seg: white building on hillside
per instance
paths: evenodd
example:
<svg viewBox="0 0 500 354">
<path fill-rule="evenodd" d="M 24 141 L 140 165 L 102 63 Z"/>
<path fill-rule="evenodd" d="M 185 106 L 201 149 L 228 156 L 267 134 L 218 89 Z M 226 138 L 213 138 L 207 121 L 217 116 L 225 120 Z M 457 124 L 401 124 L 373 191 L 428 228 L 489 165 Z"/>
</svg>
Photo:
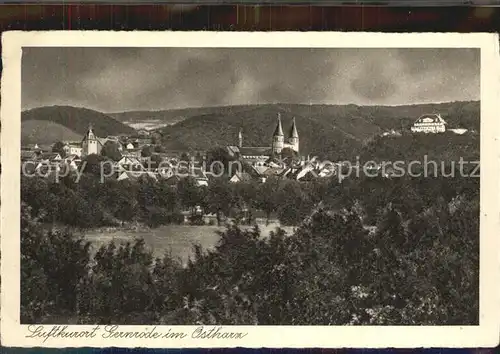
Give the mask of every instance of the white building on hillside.
<svg viewBox="0 0 500 354">
<path fill-rule="evenodd" d="M 442 133 L 446 131 L 446 123 L 442 117 L 438 114 L 425 114 L 418 118 L 415 122 L 411 128 L 411 131 L 415 133 Z"/>
</svg>

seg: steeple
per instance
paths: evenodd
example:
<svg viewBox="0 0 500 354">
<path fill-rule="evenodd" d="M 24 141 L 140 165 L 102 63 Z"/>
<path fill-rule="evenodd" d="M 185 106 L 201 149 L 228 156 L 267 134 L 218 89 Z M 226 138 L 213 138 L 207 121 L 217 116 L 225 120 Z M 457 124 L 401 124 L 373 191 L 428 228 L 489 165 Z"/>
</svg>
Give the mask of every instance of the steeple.
<svg viewBox="0 0 500 354">
<path fill-rule="evenodd" d="M 284 136 L 281 121 L 281 116 L 279 112 L 278 114 L 277 125 L 272 138 L 272 148 L 273 154 L 280 154 L 284 147 Z"/>
<path fill-rule="evenodd" d="M 292 124 L 290 129 L 289 134 L 287 141 L 288 144 L 291 149 L 298 153 L 299 151 L 299 138 L 296 126 L 295 118 L 293 118 Z"/>
<path fill-rule="evenodd" d="M 88 140 L 95 139 L 95 135 L 93 131 L 93 127 L 92 123 L 89 123 L 87 134 L 86 136 Z"/>
<path fill-rule="evenodd" d="M 298 134 L 296 126 L 295 117 L 293 119 L 291 128 L 289 134 L 289 138 L 298 138 Z"/>
<path fill-rule="evenodd" d="M 243 146 L 243 138 L 242 131 L 240 128 L 238 136 L 238 146 L 241 147 Z"/>
<path fill-rule="evenodd" d="M 277 124 L 276 128 L 274 132 L 273 136 L 284 136 L 282 126 L 281 119 L 281 115 L 282 114 L 278 113 Z"/>
</svg>

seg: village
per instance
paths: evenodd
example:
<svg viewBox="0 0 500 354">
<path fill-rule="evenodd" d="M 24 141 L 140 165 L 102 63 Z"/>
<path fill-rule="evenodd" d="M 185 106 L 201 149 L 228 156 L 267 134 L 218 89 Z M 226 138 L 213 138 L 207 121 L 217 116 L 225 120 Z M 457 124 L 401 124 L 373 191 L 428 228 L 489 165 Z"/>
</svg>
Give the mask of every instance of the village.
<svg viewBox="0 0 500 354">
<path fill-rule="evenodd" d="M 224 177 L 231 183 L 254 181 L 263 183 L 270 177 L 303 181 L 319 178 L 337 176 L 342 166 L 342 162 L 321 161 L 315 157 L 300 155 L 299 129 L 294 119 L 286 134 L 283 128 L 279 112 L 270 146 L 244 146 L 244 133 L 240 130 L 234 145 L 226 146 L 221 150 L 227 161 L 216 161 L 210 157 L 210 151 L 177 151 L 161 149 L 161 135 L 157 131 L 138 130 L 137 134 L 129 136 L 123 135 L 117 136 L 97 137 L 91 124 L 81 141 L 69 141 L 57 142 L 49 146 L 35 144 L 23 146 L 21 150 L 22 173 L 27 176 L 39 176 L 57 180 L 81 169 L 84 161 L 91 155 L 99 156 L 99 162 L 107 164 L 107 169 L 101 178 L 112 178 L 118 180 L 135 180 L 146 178 L 154 180 L 165 179 L 169 185 L 176 185 L 181 179 L 189 176 L 193 178 L 198 186 L 207 186 L 212 177 Z M 437 134 L 447 132 L 445 120 L 438 114 L 425 114 L 418 118 L 410 129 L 412 134 Z M 402 132 L 392 130 L 381 133 L 382 137 L 400 137 Z M 467 129 L 447 129 L 456 134 L 464 134 Z M 375 164 L 369 168 L 374 172 L 379 171 L 382 166 Z M 383 177 L 390 177 L 391 171 L 384 171 Z"/>
</svg>

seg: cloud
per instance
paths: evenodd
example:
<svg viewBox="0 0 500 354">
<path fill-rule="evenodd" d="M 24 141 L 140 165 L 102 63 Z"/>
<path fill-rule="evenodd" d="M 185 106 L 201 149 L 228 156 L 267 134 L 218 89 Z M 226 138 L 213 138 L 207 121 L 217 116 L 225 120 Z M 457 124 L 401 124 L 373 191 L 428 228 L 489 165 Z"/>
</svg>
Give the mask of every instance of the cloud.
<svg viewBox="0 0 500 354">
<path fill-rule="evenodd" d="M 45 105 L 62 104 L 84 106 L 106 112 L 132 110 L 149 110 L 204 106 L 277 102 L 287 103 L 366 104 L 399 104 L 479 99 L 479 50 L 469 49 L 277 49 L 255 48 L 250 49 L 174 48 L 31 48 L 23 50 L 22 77 L 22 100 L 23 108 Z"/>
</svg>

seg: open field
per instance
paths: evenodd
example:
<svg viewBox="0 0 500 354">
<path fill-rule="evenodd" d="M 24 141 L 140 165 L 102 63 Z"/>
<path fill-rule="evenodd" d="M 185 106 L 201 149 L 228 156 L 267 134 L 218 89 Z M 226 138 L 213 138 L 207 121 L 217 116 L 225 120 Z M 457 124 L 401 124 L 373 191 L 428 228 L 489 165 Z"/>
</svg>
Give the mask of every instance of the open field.
<svg viewBox="0 0 500 354">
<path fill-rule="evenodd" d="M 184 265 L 191 255 L 194 244 L 200 244 L 203 249 L 209 249 L 214 247 L 219 239 L 217 232 L 219 230 L 224 230 L 224 227 L 212 226 L 207 225 L 203 226 L 181 225 L 166 225 L 155 229 L 135 231 L 130 231 L 120 230 L 108 232 L 93 231 L 85 235 L 86 239 L 92 242 L 93 250 L 97 250 L 100 246 L 113 240 L 117 243 L 124 243 L 128 241 L 132 241 L 136 238 L 143 238 L 147 246 L 151 249 L 154 257 L 161 257 L 169 252 L 173 257 L 179 258 Z M 268 236 L 270 231 L 274 231 L 280 224 L 276 222 L 272 222 L 267 226 L 263 223 L 259 223 L 262 236 Z M 293 227 L 282 227 L 289 233 L 293 232 Z"/>
</svg>

